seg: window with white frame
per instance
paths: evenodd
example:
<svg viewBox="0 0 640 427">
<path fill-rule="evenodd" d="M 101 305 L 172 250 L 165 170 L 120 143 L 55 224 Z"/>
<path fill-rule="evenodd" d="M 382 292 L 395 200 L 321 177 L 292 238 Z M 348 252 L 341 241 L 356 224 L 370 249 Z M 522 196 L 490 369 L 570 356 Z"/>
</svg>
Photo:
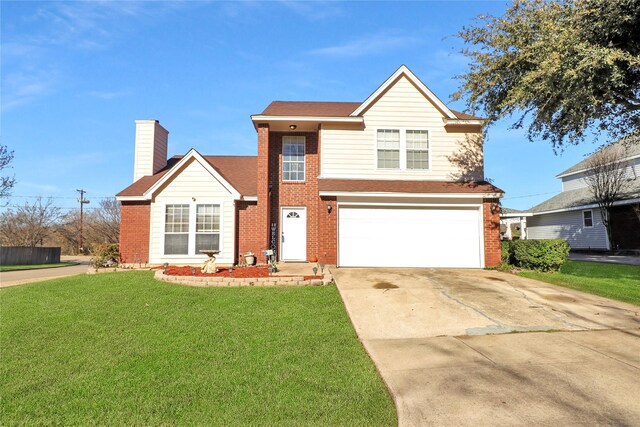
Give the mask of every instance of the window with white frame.
<svg viewBox="0 0 640 427">
<path fill-rule="evenodd" d="M 221 204 L 210 203 L 206 204 L 186 203 L 182 204 L 166 204 L 165 210 L 164 255 L 200 255 L 202 250 L 221 250 Z"/>
<path fill-rule="evenodd" d="M 429 147 L 428 131 L 424 130 L 406 130 L 406 169 L 429 169 L 429 155 L 428 151 Z"/>
<path fill-rule="evenodd" d="M 283 136 L 283 150 L 282 173 L 282 177 L 283 181 L 305 181 L 305 136 Z"/>
<path fill-rule="evenodd" d="M 587 211 L 583 211 L 583 223 L 584 227 L 588 228 L 593 227 L 593 215 L 591 210 L 585 210 Z"/>
<path fill-rule="evenodd" d="M 378 129 L 376 133 L 376 139 L 377 169 L 412 170 L 429 170 L 429 130 L 405 129 Z"/>
<path fill-rule="evenodd" d="M 378 129 L 377 134 L 377 167 L 381 169 L 400 169 L 400 131 L 396 129 Z"/>
<path fill-rule="evenodd" d="M 166 205 L 165 216 L 165 228 L 164 253 L 168 255 L 184 255 L 188 254 L 189 240 L 189 204 L 170 204 Z"/>
<path fill-rule="evenodd" d="M 220 206 L 213 204 L 198 204 L 196 207 L 195 247 L 196 254 L 203 250 L 220 250 Z"/>
</svg>

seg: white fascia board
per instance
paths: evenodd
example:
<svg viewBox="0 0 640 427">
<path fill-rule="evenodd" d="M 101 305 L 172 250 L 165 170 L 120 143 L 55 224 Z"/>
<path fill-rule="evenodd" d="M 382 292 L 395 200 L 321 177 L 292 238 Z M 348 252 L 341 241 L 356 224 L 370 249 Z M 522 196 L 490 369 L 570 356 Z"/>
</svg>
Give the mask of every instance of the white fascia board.
<svg viewBox="0 0 640 427">
<path fill-rule="evenodd" d="M 509 218 L 526 217 L 530 217 L 534 215 L 533 213 L 529 212 L 523 212 L 519 213 L 501 213 L 500 216 L 502 218 Z"/>
<path fill-rule="evenodd" d="M 320 191 L 320 196 L 351 197 L 382 197 L 413 198 L 501 198 L 504 193 L 413 193 L 391 192 L 356 192 L 334 191 Z"/>
<path fill-rule="evenodd" d="M 257 196 L 244 196 L 242 199 L 242 200 L 247 201 L 257 201 Z"/>
<path fill-rule="evenodd" d="M 579 170 L 567 173 L 563 173 L 556 175 L 556 178 L 561 178 L 586 172 L 590 170 L 590 168 L 584 168 Z M 623 162 L 633 160 L 639 158 L 640 158 L 640 154 L 636 155 L 625 158 L 621 160 Z"/>
<path fill-rule="evenodd" d="M 471 120 L 459 119 L 448 119 L 444 119 L 445 126 L 454 125 L 475 125 L 480 126 L 484 124 L 484 120 L 475 119 Z"/>
<path fill-rule="evenodd" d="M 539 212 L 532 212 L 533 216 L 556 213 L 585 210 L 590 209 L 595 209 L 599 208 L 598 203 L 591 203 L 593 204 L 584 205 L 568 208 L 552 210 Z M 633 199 L 629 199 L 618 201 L 613 203 L 613 206 L 617 206 L 636 203 L 640 203 L 640 198 L 635 198 Z"/>
<path fill-rule="evenodd" d="M 359 116 L 383 93 L 403 74 L 417 87 L 420 89 L 431 102 L 438 106 L 440 110 L 444 112 L 448 119 L 458 119 L 449 108 L 416 76 L 404 65 L 402 65 L 373 93 L 350 115 L 353 116 Z"/>
<path fill-rule="evenodd" d="M 193 148 L 178 162 L 159 180 L 148 189 L 143 195 L 147 199 L 151 199 L 155 191 L 174 176 L 180 168 L 193 158 L 197 161 L 216 179 L 220 182 L 227 191 L 229 191 L 234 199 L 240 199 L 241 197 L 240 193 L 226 180 L 202 157 L 203 156 Z"/>
<path fill-rule="evenodd" d="M 359 117 L 351 117 L 347 116 L 343 117 L 327 116 L 281 116 L 259 115 L 252 115 L 251 118 L 253 122 L 282 122 L 280 121 L 289 122 L 322 122 L 345 123 L 363 123 L 365 118 Z"/>
</svg>

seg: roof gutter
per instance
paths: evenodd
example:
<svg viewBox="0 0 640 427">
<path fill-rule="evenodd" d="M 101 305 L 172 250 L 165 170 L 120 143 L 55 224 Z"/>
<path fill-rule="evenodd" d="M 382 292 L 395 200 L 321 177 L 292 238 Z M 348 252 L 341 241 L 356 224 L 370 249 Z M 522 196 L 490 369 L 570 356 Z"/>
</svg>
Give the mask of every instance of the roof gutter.
<svg viewBox="0 0 640 427">
<path fill-rule="evenodd" d="M 254 124 L 254 128 L 258 126 L 256 125 L 261 122 L 315 122 L 332 123 L 351 123 L 360 124 L 365 122 L 363 117 L 323 116 L 283 116 L 263 115 L 259 114 L 257 115 L 252 115 L 251 118 Z"/>
</svg>

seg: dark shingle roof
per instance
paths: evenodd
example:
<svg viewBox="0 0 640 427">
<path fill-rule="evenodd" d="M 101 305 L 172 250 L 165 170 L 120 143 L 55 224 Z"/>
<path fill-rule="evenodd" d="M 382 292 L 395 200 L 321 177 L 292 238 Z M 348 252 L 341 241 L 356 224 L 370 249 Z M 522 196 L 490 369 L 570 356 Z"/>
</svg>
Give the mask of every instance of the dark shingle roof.
<svg viewBox="0 0 640 427">
<path fill-rule="evenodd" d="M 298 101 L 274 101 L 260 114 L 270 116 L 306 116 L 313 117 L 347 117 L 357 109 L 361 104 L 360 102 L 320 102 Z M 482 118 L 457 111 L 451 110 L 458 119 L 463 120 L 483 120 Z"/>
<path fill-rule="evenodd" d="M 535 214 L 552 211 L 576 208 L 596 204 L 595 200 L 589 188 L 585 187 L 576 190 L 564 191 L 532 208 L 529 210 Z M 625 189 L 623 199 L 631 199 L 640 198 L 640 178 L 632 181 L 628 181 L 627 187 Z"/>
<path fill-rule="evenodd" d="M 257 195 L 257 156 L 203 156 L 206 161 L 226 180 L 242 195 L 251 197 Z M 141 196 L 168 172 L 183 156 L 174 156 L 168 160 L 167 166 L 157 173 L 151 176 L 144 176 L 117 194 L 117 196 Z"/>
<path fill-rule="evenodd" d="M 417 181 L 395 180 L 369 180 L 347 179 L 318 179 L 319 191 L 356 192 L 417 193 L 503 193 L 502 190 L 487 182 L 478 182 L 468 183 L 449 181 Z"/>
</svg>

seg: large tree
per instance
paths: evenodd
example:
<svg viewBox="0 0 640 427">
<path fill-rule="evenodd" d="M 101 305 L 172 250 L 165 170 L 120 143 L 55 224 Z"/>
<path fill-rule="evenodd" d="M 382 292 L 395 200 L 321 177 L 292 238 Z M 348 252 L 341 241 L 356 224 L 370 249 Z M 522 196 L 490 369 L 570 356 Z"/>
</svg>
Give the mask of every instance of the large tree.
<svg viewBox="0 0 640 427">
<path fill-rule="evenodd" d="M 27 202 L 21 206 L 7 210 L 0 215 L 0 244 L 7 246 L 28 246 L 33 247 L 39 245 L 43 245 L 52 232 L 60 216 L 60 209 L 53 205 L 52 199 L 43 200 L 39 197 L 35 202 L 31 203 Z"/>
<path fill-rule="evenodd" d="M 508 116 L 516 129 L 528 124 L 528 137 L 532 140 L 539 137 L 550 141 L 555 149 L 561 149 L 564 145 L 581 143 L 593 132 L 605 131 L 613 137 L 627 135 L 640 128 L 640 0 L 515 0 L 508 8 L 503 16 L 479 16 L 473 24 L 464 27 L 457 35 L 467 44 L 463 52 L 470 60 L 469 70 L 458 77 L 461 82 L 460 90 L 453 95 L 454 99 L 466 99 L 471 111 L 486 116 L 489 124 Z"/>
</svg>

